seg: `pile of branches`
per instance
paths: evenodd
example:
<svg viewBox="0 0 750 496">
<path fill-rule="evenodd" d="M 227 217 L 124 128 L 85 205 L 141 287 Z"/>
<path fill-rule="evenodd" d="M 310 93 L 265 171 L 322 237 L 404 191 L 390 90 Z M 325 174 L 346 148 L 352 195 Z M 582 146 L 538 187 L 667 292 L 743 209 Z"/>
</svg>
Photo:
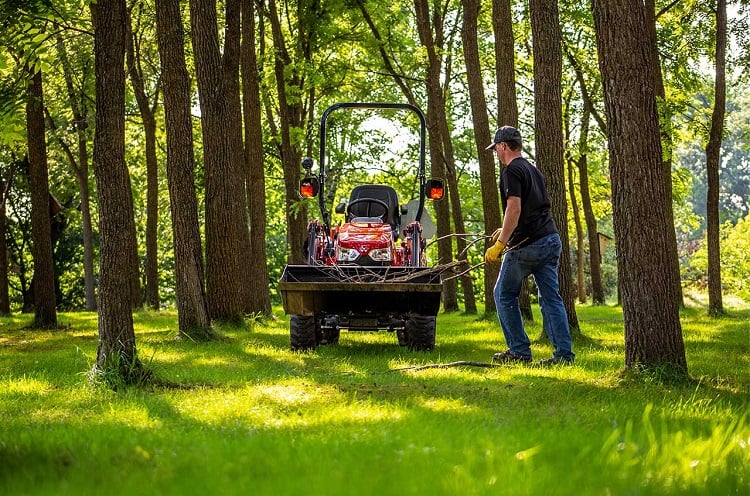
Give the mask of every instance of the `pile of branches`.
<svg viewBox="0 0 750 496">
<path fill-rule="evenodd" d="M 382 282 L 395 283 L 408 283 L 415 282 L 419 283 L 445 281 L 464 276 L 471 271 L 484 265 L 484 261 L 470 267 L 465 253 L 477 243 L 491 237 L 481 234 L 452 234 L 433 240 L 428 244 L 432 244 L 442 239 L 452 237 L 472 237 L 477 238 L 470 242 L 462 252 L 458 254 L 457 260 L 429 267 L 372 267 L 352 265 L 328 265 L 320 264 L 313 266 L 324 281 L 344 283 L 378 283 Z M 294 281 L 294 276 L 290 273 L 290 279 Z"/>
</svg>

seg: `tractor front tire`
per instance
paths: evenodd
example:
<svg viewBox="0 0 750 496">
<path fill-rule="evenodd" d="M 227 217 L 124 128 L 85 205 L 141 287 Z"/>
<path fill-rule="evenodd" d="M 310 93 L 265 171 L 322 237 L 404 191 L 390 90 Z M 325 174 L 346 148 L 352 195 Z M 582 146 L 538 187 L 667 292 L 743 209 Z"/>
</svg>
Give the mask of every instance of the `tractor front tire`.
<svg viewBox="0 0 750 496">
<path fill-rule="evenodd" d="M 340 335 L 339 318 L 337 315 L 325 315 L 319 318 L 316 331 L 318 338 L 318 345 L 334 345 L 338 344 Z"/>
<path fill-rule="evenodd" d="M 322 344 L 332 345 L 336 345 L 339 343 L 340 333 L 340 329 L 336 327 L 336 328 L 323 329 L 323 337 L 324 343 L 320 343 Z"/>
<path fill-rule="evenodd" d="M 305 351 L 317 349 L 318 344 L 318 339 L 317 318 L 314 316 L 292 315 L 290 319 L 290 342 L 292 351 Z"/>
<path fill-rule="evenodd" d="M 429 351 L 433 350 L 435 345 L 436 325 L 436 316 L 410 315 L 405 324 L 404 332 L 406 336 L 407 344 L 410 350 L 417 351 Z"/>
</svg>

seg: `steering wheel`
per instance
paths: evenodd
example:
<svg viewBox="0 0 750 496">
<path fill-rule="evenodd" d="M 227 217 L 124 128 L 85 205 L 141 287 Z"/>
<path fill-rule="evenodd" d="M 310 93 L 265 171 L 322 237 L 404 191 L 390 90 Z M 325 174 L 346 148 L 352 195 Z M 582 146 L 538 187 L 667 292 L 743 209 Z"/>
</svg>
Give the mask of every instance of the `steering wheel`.
<svg viewBox="0 0 750 496">
<path fill-rule="evenodd" d="M 366 211 L 367 215 L 363 216 L 358 214 L 356 217 L 374 217 L 379 218 L 381 222 L 385 223 L 389 213 L 389 209 L 387 203 L 379 199 L 371 198 L 361 198 L 352 201 L 347 205 L 346 214 L 346 219 L 350 218 L 352 214 L 351 209 L 354 205 L 362 204 L 366 203 L 367 205 Z M 381 215 L 373 215 L 372 213 L 374 209 L 376 213 L 382 209 L 383 211 Z"/>
</svg>

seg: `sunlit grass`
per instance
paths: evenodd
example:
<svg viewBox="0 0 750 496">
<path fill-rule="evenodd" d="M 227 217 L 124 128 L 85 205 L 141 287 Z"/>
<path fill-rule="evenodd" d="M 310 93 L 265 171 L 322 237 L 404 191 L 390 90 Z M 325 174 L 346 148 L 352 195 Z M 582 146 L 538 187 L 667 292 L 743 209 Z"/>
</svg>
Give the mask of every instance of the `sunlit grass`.
<svg viewBox="0 0 750 496">
<path fill-rule="evenodd" d="M 528 366 L 435 368 L 398 371 L 406 367 L 460 361 L 488 362 L 494 352 L 505 349 L 497 321 L 456 314 L 439 315 L 436 350 L 426 354 L 400 348 L 393 333 L 342 333 L 340 344 L 308 353 L 291 353 L 286 319 L 252 322 L 240 328 L 222 327 L 223 340 L 204 344 L 177 339 L 175 313 L 137 312 L 134 317 L 140 357 L 167 386 L 131 388 L 116 392 L 88 383 L 86 374 L 96 357 L 96 314 L 62 314 L 60 331 L 29 330 L 30 316 L 0 318 L 0 494 L 322 494 L 748 494 L 750 457 L 750 310 L 734 309 L 727 318 L 711 319 L 692 307 L 683 311 L 683 332 L 692 381 L 676 384 L 621 373 L 624 363 L 622 316 L 620 308 L 581 306 L 578 314 L 584 336 L 575 343 L 576 365 L 549 369 Z M 532 347 L 536 359 L 551 355 L 550 344 L 535 340 Z M 537 320 L 527 328 L 533 339 L 542 334 L 536 307 Z"/>
</svg>

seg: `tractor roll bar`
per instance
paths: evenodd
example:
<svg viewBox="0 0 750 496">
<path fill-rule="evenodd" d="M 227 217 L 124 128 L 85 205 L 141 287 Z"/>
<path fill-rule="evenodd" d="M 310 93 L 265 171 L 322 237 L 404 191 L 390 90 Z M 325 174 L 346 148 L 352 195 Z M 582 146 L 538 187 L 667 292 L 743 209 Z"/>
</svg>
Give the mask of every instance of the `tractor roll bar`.
<svg viewBox="0 0 750 496">
<path fill-rule="evenodd" d="M 326 155 L 326 124 L 328 116 L 337 109 L 386 109 L 409 110 L 416 114 L 420 121 L 420 139 L 418 179 L 419 183 L 419 202 L 415 220 L 419 222 L 424 209 L 425 197 L 425 154 L 426 132 L 426 120 L 422 111 L 414 105 L 403 103 L 342 102 L 332 105 L 326 109 L 321 118 L 320 127 L 320 155 L 319 159 L 320 169 L 320 174 L 319 178 L 321 191 L 324 191 Z M 319 194 L 319 206 L 326 226 L 330 231 L 330 215 L 325 206 L 324 194 Z"/>
</svg>

